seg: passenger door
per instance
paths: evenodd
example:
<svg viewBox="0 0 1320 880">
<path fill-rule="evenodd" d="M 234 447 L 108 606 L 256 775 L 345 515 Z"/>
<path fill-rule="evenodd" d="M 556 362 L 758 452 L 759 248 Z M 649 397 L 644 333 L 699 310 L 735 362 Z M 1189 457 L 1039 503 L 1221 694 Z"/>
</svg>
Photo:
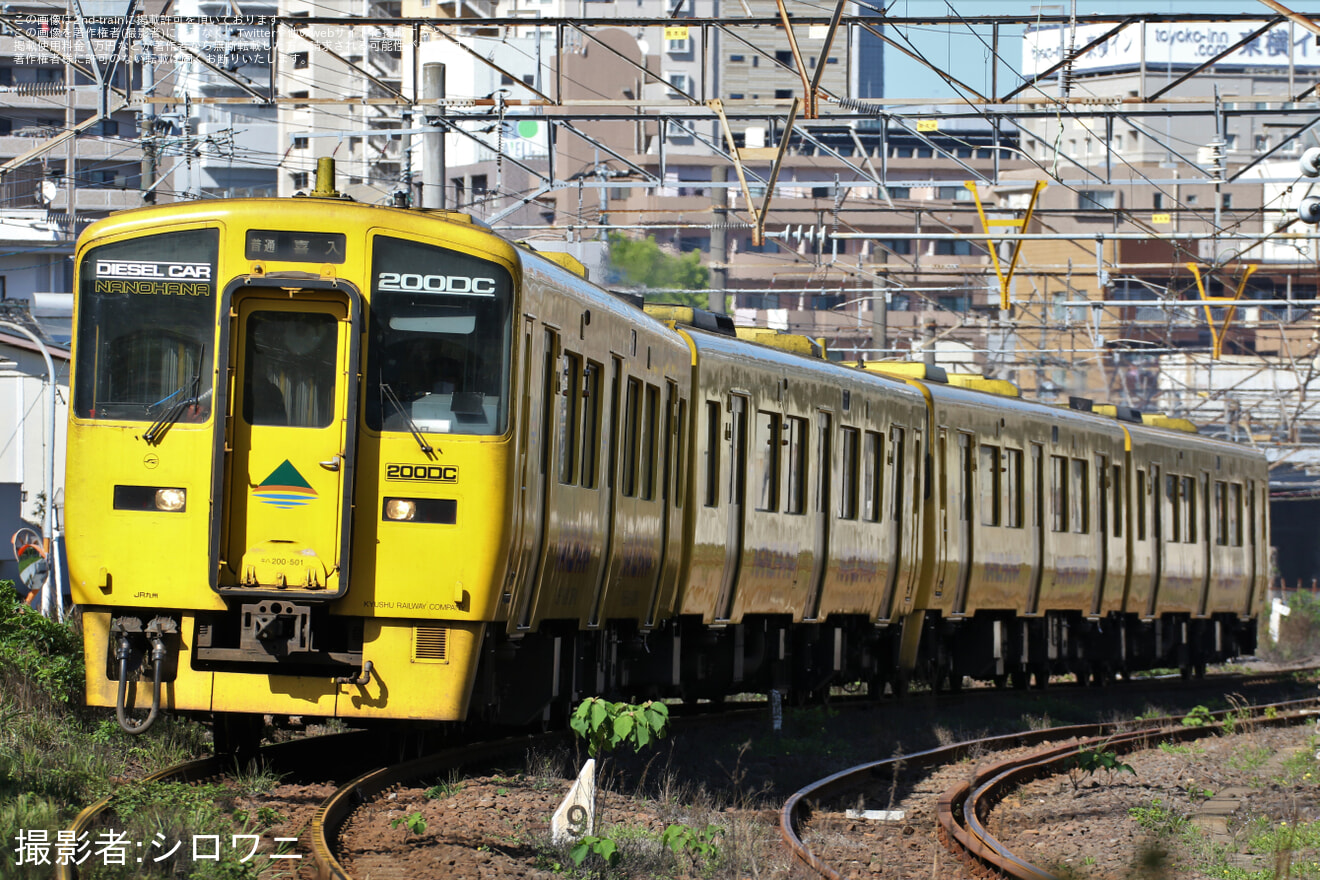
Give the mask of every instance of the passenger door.
<svg viewBox="0 0 1320 880">
<path fill-rule="evenodd" d="M 351 499 L 351 458 L 356 409 L 356 361 L 351 344 L 356 335 L 347 299 L 332 292 L 257 289 L 236 295 L 230 314 L 230 444 L 223 495 L 227 507 L 219 583 L 220 589 L 277 590 L 283 596 L 305 592 L 321 598 L 335 598 L 347 588 L 348 515 Z"/>
</svg>

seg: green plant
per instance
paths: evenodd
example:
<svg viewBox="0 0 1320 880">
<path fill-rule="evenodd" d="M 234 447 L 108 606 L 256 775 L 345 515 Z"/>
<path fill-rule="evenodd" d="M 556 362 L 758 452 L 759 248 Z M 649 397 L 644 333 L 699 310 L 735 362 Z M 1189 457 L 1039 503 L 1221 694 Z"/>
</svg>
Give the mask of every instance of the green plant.
<svg viewBox="0 0 1320 880">
<path fill-rule="evenodd" d="M 594 757 L 607 754 L 626 742 L 638 751 L 666 735 L 668 724 L 668 706 L 661 702 L 649 701 L 640 705 L 612 702 L 599 697 L 589 697 L 579 704 L 570 719 L 570 727 L 576 735 L 586 740 L 589 754 Z"/>
<path fill-rule="evenodd" d="M 1202 705 L 1198 705 L 1188 712 L 1182 719 L 1182 725 L 1186 727 L 1204 727 L 1213 723 L 1213 718 L 1212 714 L 1208 708 Z"/>
<path fill-rule="evenodd" d="M 11 581 L 0 581 L 0 669 L 5 669 L 31 680 L 55 699 L 70 702 L 81 697 L 84 684 L 83 644 L 80 635 L 71 623 L 50 620 L 19 602 Z"/>
<path fill-rule="evenodd" d="M 1079 748 L 1079 752 L 1068 763 L 1069 776 L 1074 792 L 1077 792 L 1083 780 L 1102 770 L 1106 773 L 1107 781 L 1111 783 L 1113 774 L 1126 772 L 1136 775 L 1135 769 L 1130 765 L 1119 761 L 1115 752 L 1111 750 Z"/>
<path fill-rule="evenodd" d="M 398 828 L 403 825 L 414 835 L 421 836 L 426 832 L 427 824 L 424 818 L 420 812 L 415 811 L 405 816 L 394 818 L 390 823 L 391 828 Z"/>
<path fill-rule="evenodd" d="M 424 795 L 429 799 L 438 800 L 445 799 L 453 796 L 463 789 L 464 783 L 455 771 L 451 773 L 448 779 L 439 781 L 424 791 Z"/>
<path fill-rule="evenodd" d="M 694 829 L 684 824 L 670 824 L 661 835 L 661 843 L 676 854 L 688 853 L 694 861 L 705 862 L 715 858 L 718 854 L 716 840 L 724 834 L 724 829 L 710 823 L 704 829 Z"/>
<path fill-rule="evenodd" d="M 1187 817 L 1175 812 L 1169 807 L 1164 805 L 1160 799 L 1154 799 L 1149 806 L 1129 808 L 1128 813 L 1140 825 L 1148 831 L 1157 836 L 1168 836 L 1178 833 L 1189 825 Z"/>
<path fill-rule="evenodd" d="M 600 837 L 592 835 L 584 835 L 570 851 L 570 855 L 575 865 L 580 867 L 589 855 L 595 855 L 603 860 L 607 866 L 617 865 L 621 858 L 616 841 L 609 837 Z"/>
</svg>

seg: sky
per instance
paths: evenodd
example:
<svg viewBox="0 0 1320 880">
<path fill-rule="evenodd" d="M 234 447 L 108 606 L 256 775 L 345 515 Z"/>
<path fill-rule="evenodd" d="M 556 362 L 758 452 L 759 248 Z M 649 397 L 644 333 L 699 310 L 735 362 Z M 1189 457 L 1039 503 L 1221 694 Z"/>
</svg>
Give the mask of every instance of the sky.
<svg viewBox="0 0 1320 880">
<path fill-rule="evenodd" d="M 1062 0 L 1050 3 L 987 0 L 888 0 L 887 12 L 890 17 L 1020 15 L 1044 14 L 1067 15 L 1074 11 L 1080 17 L 1097 14 L 1124 15 L 1139 13 L 1224 13 L 1260 15 L 1262 21 L 1274 15 L 1271 9 L 1256 0 L 1144 0 Z M 991 29 L 978 27 L 976 36 L 964 25 L 902 29 L 910 47 L 984 95 L 990 93 L 992 77 Z M 892 98 L 953 97 L 955 93 L 939 76 L 892 50 L 886 50 L 886 96 Z M 1021 29 L 1005 28 L 1000 29 L 998 82 L 1001 94 L 1009 82 L 1017 82 L 1022 62 Z M 1320 1 L 1283 0 L 1294 11 L 1320 18 Z M 806 0 L 827 11 L 833 9 L 830 0 Z M 877 5 L 884 0 L 865 0 Z"/>
</svg>

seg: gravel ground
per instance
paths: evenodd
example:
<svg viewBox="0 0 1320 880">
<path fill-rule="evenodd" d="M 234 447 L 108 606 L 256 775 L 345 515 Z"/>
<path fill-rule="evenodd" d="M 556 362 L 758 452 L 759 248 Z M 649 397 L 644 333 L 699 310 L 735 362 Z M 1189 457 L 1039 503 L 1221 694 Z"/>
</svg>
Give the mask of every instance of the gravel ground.
<svg viewBox="0 0 1320 880">
<path fill-rule="evenodd" d="M 809 874 L 791 862 L 777 830 L 777 811 L 787 796 L 809 782 L 852 765 L 947 743 L 1033 727 L 1222 705 L 1225 694 L 1171 690 L 1156 705 L 1119 687 L 1097 691 L 1077 688 L 967 695 L 966 700 L 887 703 L 860 710 L 820 707 L 790 711 L 783 732 L 772 734 L 762 713 L 712 729 L 676 734 L 647 755 L 611 759 L 604 765 L 599 827 L 616 841 L 622 859 L 610 869 L 594 856 L 578 869 L 568 851 L 549 842 L 549 819 L 584 756 L 566 753 L 528 756 L 521 764 L 462 778 L 425 780 L 358 809 L 343 830 L 343 862 L 355 878 L 545 878 L 572 876 L 711 878 L 800 878 Z M 1310 725 L 1279 730 L 1250 730 L 1121 756 L 1136 773 L 1098 774 L 1074 785 L 1066 776 L 1032 782 L 1000 804 L 990 819 L 992 830 L 1028 859 L 1065 877 L 1251 878 L 1272 876 L 1277 852 L 1258 853 L 1261 823 L 1278 830 L 1318 820 L 1314 731 Z M 882 779 L 861 806 L 905 810 L 901 822 L 872 823 L 844 820 L 841 805 L 827 805 L 815 814 L 804 835 L 818 854 L 848 877 L 945 879 L 971 876 L 934 839 L 934 807 L 940 793 L 973 773 L 976 760 L 938 770 Z M 287 818 L 270 832 L 304 837 L 304 808 L 319 792 L 304 786 L 282 786 L 260 800 Z M 1295 876 L 1320 879 L 1320 851 L 1305 837 L 1285 846 Z M 674 823 L 690 827 L 699 838 L 676 853 L 662 847 L 659 836 Z M 1313 696 L 1316 685 L 1299 683 L 1268 694 L 1248 694 L 1252 701 Z M 705 842 L 698 835 L 713 824 L 719 833 Z"/>
</svg>

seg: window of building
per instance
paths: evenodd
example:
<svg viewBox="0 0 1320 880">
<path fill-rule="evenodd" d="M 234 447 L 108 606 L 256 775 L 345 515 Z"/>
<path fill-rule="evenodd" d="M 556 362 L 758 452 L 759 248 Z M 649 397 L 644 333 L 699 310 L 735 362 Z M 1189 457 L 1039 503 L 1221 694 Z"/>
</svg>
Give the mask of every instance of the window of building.
<svg viewBox="0 0 1320 880">
<path fill-rule="evenodd" d="M 309 66 L 309 52 L 296 52 L 292 54 L 293 65 L 294 69 L 307 69 Z"/>
<path fill-rule="evenodd" d="M 308 172 L 294 172 L 290 175 L 292 184 L 295 189 L 304 189 L 308 186 L 309 176 Z"/>
<path fill-rule="evenodd" d="M 685 92 L 691 94 L 692 88 L 691 77 L 683 73 L 673 73 L 668 76 L 668 81 L 671 87 L 669 93 L 669 97 L 683 97 Z"/>
<path fill-rule="evenodd" d="M 473 197 L 484 196 L 488 193 L 487 175 L 481 174 L 471 176 L 471 190 Z"/>
<path fill-rule="evenodd" d="M 792 53 L 790 50 L 778 50 L 774 52 L 776 62 L 792 67 L 794 63 Z"/>
<path fill-rule="evenodd" d="M 289 93 L 290 98 L 297 100 L 298 99 L 305 99 L 309 97 L 309 90 L 298 90 Z M 295 104 L 293 109 L 305 109 L 309 106 L 306 104 Z"/>
<path fill-rule="evenodd" d="M 309 144 L 309 137 L 303 136 L 296 136 L 293 140 L 293 149 L 303 150 L 308 148 Z"/>
<path fill-rule="evenodd" d="M 793 91 L 790 89 L 776 89 L 774 94 L 775 99 L 789 99 L 793 97 Z"/>
<path fill-rule="evenodd" d="M 1085 210 L 1114 210 L 1117 206 L 1117 195 L 1115 190 L 1079 190 L 1078 195 L 1078 208 Z"/>
<path fill-rule="evenodd" d="M 745 61 L 745 56 L 740 54 L 734 54 L 736 55 L 731 55 L 729 59 L 730 63 L 741 63 Z"/>
</svg>

